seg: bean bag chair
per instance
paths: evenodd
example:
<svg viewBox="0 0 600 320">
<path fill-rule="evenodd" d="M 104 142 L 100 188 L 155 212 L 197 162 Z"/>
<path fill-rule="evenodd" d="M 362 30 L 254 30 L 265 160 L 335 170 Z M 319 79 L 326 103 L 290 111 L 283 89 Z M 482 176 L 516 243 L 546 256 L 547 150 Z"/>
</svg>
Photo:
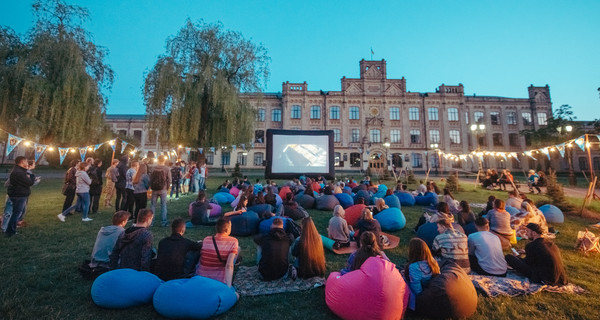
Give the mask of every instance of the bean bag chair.
<svg viewBox="0 0 600 320">
<path fill-rule="evenodd" d="M 155 275 L 151 273 L 143 271 L 138 271 L 131 269 L 117 269 L 101 274 L 94 282 L 91 289 L 91 295 L 95 304 L 103 308 L 118 309 L 123 309 L 150 303 L 155 292 L 163 281 Z"/>
<path fill-rule="evenodd" d="M 352 193 L 352 188 L 348 187 L 350 186 L 345 186 L 342 190 L 343 193 L 346 193 L 351 195 Z"/>
<path fill-rule="evenodd" d="M 219 187 L 219 190 L 218 188 L 217 193 L 230 193 L 230 189 L 229 189 L 225 187 Z"/>
<path fill-rule="evenodd" d="M 340 193 L 334 195 L 337 199 L 342 207 L 345 209 L 353 205 L 354 203 L 354 201 L 351 195 L 346 193 Z"/>
<path fill-rule="evenodd" d="M 548 223 L 564 223 L 564 217 L 563 213 L 559 208 L 555 206 L 550 204 L 542 205 L 539 209 L 543 214 L 545 218 Z"/>
<path fill-rule="evenodd" d="M 214 203 L 210 203 L 211 207 L 209 216 L 211 217 L 215 217 L 221 215 L 222 211 L 222 207 L 218 204 Z M 192 216 L 192 204 L 194 203 L 191 203 L 189 207 L 188 213 L 191 218 Z"/>
<path fill-rule="evenodd" d="M 429 284 L 416 299 L 416 310 L 417 314 L 430 318 L 448 318 L 457 319 L 468 318 L 476 312 L 478 301 L 476 291 L 468 275 L 455 262 L 447 260 L 440 265 L 440 275 L 434 277 L 430 280 Z"/>
<path fill-rule="evenodd" d="M 325 288 L 325 297 L 327 306 L 339 317 L 346 320 L 379 319 L 402 319 L 409 300 L 410 291 L 395 265 L 390 262 L 379 257 L 370 257 L 363 264 L 359 270 L 355 270 L 342 276 L 339 272 L 332 272 L 328 277 Z"/>
<path fill-rule="evenodd" d="M 419 195 L 415 197 L 415 202 L 417 205 L 426 206 L 436 206 L 438 203 L 438 198 L 437 194 L 430 192 L 426 192 L 425 195 L 421 196 Z"/>
<path fill-rule="evenodd" d="M 508 213 L 509 212 L 511 216 L 513 216 L 519 213 L 520 211 L 520 210 L 511 206 L 506 206 L 505 209 Z"/>
<path fill-rule="evenodd" d="M 426 242 L 430 249 L 432 248 L 433 242 L 436 236 L 439 234 L 437 230 L 437 223 L 426 223 L 421 225 L 417 231 L 417 237 L 422 239 L 425 243 Z M 459 231 L 465 233 L 463 228 L 457 223 L 452 223 L 454 229 Z"/>
<path fill-rule="evenodd" d="M 317 183 L 318 182 L 314 182 L 313 181 L 312 186 L 313 191 L 318 192 L 320 192 L 321 188 L 321 184 Z"/>
<path fill-rule="evenodd" d="M 404 215 L 399 208 L 388 208 L 378 213 L 374 217 L 379 223 L 383 231 L 395 231 L 400 230 L 405 227 L 406 223 L 406 219 Z"/>
<path fill-rule="evenodd" d="M 399 200 L 402 206 L 414 206 L 415 204 L 415 198 L 411 193 L 405 192 L 397 192 L 393 194 L 399 199 Z"/>
<path fill-rule="evenodd" d="M 371 197 L 367 190 L 360 190 L 355 194 L 354 199 L 354 203 L 356 203 L 357 199 L 362 197 L 365 201 L 365 204 L 368 205 L 373 204 L 372 200 L 371 202 Z"/>
<path fill-rule="evenodd" d="M 400 201 L 398 197 L 392 194 L 392 195 L 385 196 L 384 199 L 386 205 L 391 208 L 396 208 L 401 209 L 401 205 Z"/>
<path fill-rule="evenodd" d="M 234 288 L 229 287 L 223 283 L 212 279 L 199 276 L 196 276 L 189 279 L 181 279 L 173 280 L 163 283 L 156 291 L 153 298 L 153 303 L 154 307 L 158 313 L 165 317 L 173 319 L 208 319 L 219 315 L 229 310 L 237 301 L 237 297 Z"/>
<path fill-rule="evenodd" d="M 295 206 L 289 205 L 291 206 L 285 205 L 283 207 L 284 210 L 282 214 L 294 220 L 297 220 L 302 219 L 309 216 L 308 212 L 301 206 L 299 205 Z"/>
<path fill-rule="evenodd" d="M 230 217 L 231 225 L 231 236 L 246 236 L 256 234 L 258 230 L 258 225 L 260 220 L 258 214 L 253 211 L 246 211 L 239 215 L 235 215 Z"/>
<path fill-rule="evenodd" d="M 279 192 L 279 194 L 280 198 L 284 199 L 288 193 L 292 192 L 289 186 L 283 186 Z"/>
<path fill-rule="evenodd" d="M 335 206 L 340 204 L 340 203 L 337 198 L 333 195 L 324 195 L 322 196 L 317 198 L 316 201 L 316 209 L 321 210 L 326 210 L 330 211 L 334 209 Z"/>
<path fill-rule="evenodd" d="M 387 192 L 388 188 L 386 185 L 382 184 L 380 184 L 377 189 L 377 191 L 373 196 L 377 198 L 383 198 Z"/>
<path fill-rule="evenodd" d="M 362 212 L 366 205 L 362 204 L 357 204 L 345 209 L 345 221 L 346 219 L 348 225 L 356 226 L 357 222 L 361 218 Z"/>
<path fill-rule="evenodd" d="M 225 204 L 229 204 L 235 200 L 235 197 L 232 195 L 228 193 L 222 192 L 217 192 L 213 197 L 213 198 L 217 203 L 221 205 Z"/>
<path fill-rule="evenodd" d="M 239 190 L 235 185 L 234 187 L 232 187 L 229 191 L 230 194 L 237 198 L 240 192 L 240 188 Z"/>
<path fill-rule="evenodd" d="M 302 195 L 296 197 L 296 202 L 305 209 L 310 209 L 314 208 L 315 204 L 315 198 L 313 197 L 302 194 Z"/>
<path fill-rule="evenodd" d="M 285 217 L 273 216 L 269 218 L 261 221 L 260 222 L 258 228 L 259 233 L 264 234 L 268 233 L 270 231 L 272 223 L 273 223 L 274 219 L 279 218 L 283 220 L 283 224 L 284 230 L 287 230 L 287 224 L 290 219 Z"/>
<path fill-rule="evenodd" d="M 247 211 L 253 211 L 257 213 L 259 217 L 263 217 L 261 216 L 266 212 L 274 213 L 274 209 L 272 205 L 268 204 L 256 204 L 252 206 L 247 208 Z"/>
<path fill-rule="evenodd" d="M 335 240 L 329 238 L 322 235 L 321 234 L 322 244 L 323 242 L 323 247 L 330 250 L 331 251 L 333 251 L 333 247 L 335 243 Z"/>
</svg>

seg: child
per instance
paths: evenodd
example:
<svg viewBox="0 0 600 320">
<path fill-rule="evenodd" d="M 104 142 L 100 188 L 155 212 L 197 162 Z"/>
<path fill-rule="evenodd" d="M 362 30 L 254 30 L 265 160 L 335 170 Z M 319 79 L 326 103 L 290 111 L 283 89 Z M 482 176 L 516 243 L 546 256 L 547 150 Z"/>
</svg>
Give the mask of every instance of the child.
<svg viewBox="0 0 600 320">
<path fill-rule="evenodd" d="M 419 238 L 412 238 L 409 243 L 408 262 L 404 271 L 404 275 L 409 285 L 411 293 L 409 303 L 409 307 L 411 310 L 415 310 L 416 304 L 416 298 L 423 290 L 423 286 L 427 284 L 432 277 L 432 276 L 440 274 L 440 269 L 438 263 L 433 257 L 426 243 Z"/>
</svg>

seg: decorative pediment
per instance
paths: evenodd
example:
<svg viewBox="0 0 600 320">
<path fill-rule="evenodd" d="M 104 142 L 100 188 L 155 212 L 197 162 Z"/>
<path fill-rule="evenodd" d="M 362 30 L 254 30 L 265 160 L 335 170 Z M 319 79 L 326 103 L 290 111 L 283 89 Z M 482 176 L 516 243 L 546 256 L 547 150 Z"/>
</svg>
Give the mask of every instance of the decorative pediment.
<svg viewBox="0 0 600 320">
<path fill-rule="evenodd" d="M 385 95 L 392 96 L 398 96 L 402 95 L 402 90 L 395 85 L 393 84 L 392 84 L 386 89 L 385 94 Z"/>
<path fill-rule="evenodd" d="M 358 95 L 362 94 L 363 91 L 357 84 L 353 83 L 348 86 L 348 87 L 345 91 L 347 95 Z"/>
<path fill-rule="evenodd" d="M 537 92 L 535 95 L 535 101 L 539 103 L 544 103 L 548 101 L 548 98 L 545 93 L 541 92 Z"/>
<path fill-rule="evenodd" d="M 384 124 L 384 118 L 380 117 L 369 117 L 371 118 L 366 118 L 366 123 L 368 127 L 382 127 Z"/>
<path fill-rule="evenodd" d="M 369 68 L 368 66 L 364 74 L 365 78 L 382 78 L 383 73 L 382 72 L 380 66 L 370 66 Z"/>
</svg>

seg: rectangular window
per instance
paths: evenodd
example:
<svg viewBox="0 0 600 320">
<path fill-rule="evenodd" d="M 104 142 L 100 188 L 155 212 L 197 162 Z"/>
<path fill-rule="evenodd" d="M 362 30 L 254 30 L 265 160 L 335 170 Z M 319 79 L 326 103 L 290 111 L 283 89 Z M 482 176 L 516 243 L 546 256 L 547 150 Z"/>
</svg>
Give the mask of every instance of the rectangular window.
<svg viewBox="0 0 600 320">
<path fill-rule="evenodd" d="M 265 120 L 265 113 L 266 115 L 265 109 L 261 108 L 259 109 L 258 110 L 256 116 L 256 121 L 259 122 L 264 122 Z"/>
<path fill-rule="evenodd" d="M 401 143 L 401 130 L 397 129 L 393 129 L 390 131 L 390 135 L 391 143 Z"/>
<path fill-rule="evenodd" d="M 359 120 L 360 118 L 360 114 L 359 107 L 355 106 L 353 106 L 349 108 L 349 119 L 352 120 Z"/>
<path fill-rule="evenodd" d="M 205 156 L 206 160 L 206 164 L 209 165 L 213 165 L 214 163 L 214 153 L 212 152 L 207 152 Z"/>
<path fill-rule="evenodd" d="M 459 116 L 458 109 L 456 108 L 448 108 L 448 121 L 459 121 Z"/>
<path fill-rule="evenodd" d="M 380 130 L 376 129 L 372 129 L 371 131 L 370 129 L 370 141 L 374 143 L 380 143 L 381 141 L 381 137 Z"/>
<path fill-rule="evenodd" d="M 392 107 L 391 109 L 390 107 L 390 120 L 400 120 L 400 108 L 396 107 Z"/>
<path fill-rule="evenodd" d="M 483 112 L 479 111 L 475 112 L 474 113 L 474 122 L 477 123 L 481 123 L 483 122 L 484 114 Z"/>
<path fill-rule="evenodd" d="M 492 126 L 493 125 L 500 125 L 500 116 L 499 112 L 490 112 L 490 117 Z"/>
<path fill-rule="evenodd" d="M 339 120 L 340 118 L 340 107 L 338 106 L 332 106 L 330 109 L 330 119 L 335 120 Z"/>
<path fill-rule="evenodd" d="M 230 165 L 230 152 L 222 152 L 221 157 L 221 163 L 224 165 Z"/>
<path fill-rule="evenodd" d="M 141 143 L 142 141 L 142 131 L 140 130 L 135 130 L 134 133 L 134 138 Z"/>
<path fill-rule="evenodd" d="M 521 167 L 520 161 L 518 159 L 514 158 L 510 158 L 512 163 L 512 168 L 515 169 L 520 169 Z"/>
<path fill-rule="evenodd" d="M 338 152 L 334 152 L 334 166 L 339 167 L 340 165 L 341 158 L 341 154 Z"/>
<path fill-rule="evenodd" d="M 413 153 L 412 156 L 412 167 L 417 168 L 421 168 L 422 166 L 422 155 L 418 153 Z"/>
<path fill-rule="evenodd" d="M 360 142 L 360 129 L 352 129 L 351 134 L 351 142 L 357 143 L 355 142 Z"/>
<path fill-rule="evenodd" d="M 522 113 L 523 125 L 531 125 L 532 123 L 532 117 L 530 112 L 524 112 Z"/>
<path fill-rule="evenodd" d="M 321 110 L 320 106 L 311 106 L 311 114 L 310 118 L 313 119 L 320 119 L 321 117 Z"/>
<path fill-rule="evenodd" d="M 281 109 L 273 109 L 271 115 L 271 121 L 274 122 L 281 122 L 281 117 L 282 113 Z"/>
<path fill-rule="evenodd" d="M 350 166 L 353 167 L 360 167 L 361 163 L 361 154 L 359 153 L 350 153 Z"/>
<path fill-rule="evenodd" d="M 456 130 L 450 130 L 449 133 L 450 143 L 456 145 L 460 144 L 461 142 L 460 135 L 460 131 Z"/>
<path fill-rule="evenodd" d="M 507 113 L 507 124 L 510 125 L 516 125 L 517 123 L 517 117 L 516 112 L 512 112 L 512 111 Z"/>
<path fill-rule="evenodd" d="M 435 144 L 439 144 L 440 142 L 440 131 L 438 130 L 430 130 L 429 132 L 430 142 Z"/>
<path fill-rule="evenodd" d="M 237 164 L 238 162 L 240 166 L 246 166 L 247 162 L 247 152 L 245 155 L 244 152 L 239 152 L 237 155 Z"/>
<path fill-rule="evenodd" d="M 293 105 L 291 109 L 291 118 L 294 119 L 301 119 L 301 106 L 297 105 Z"/>
<path fill-rule="evenodd" d="M 501 133 L 494 133 L 493 136 L 493 145 L 496 146 L 503 146 L 502 135 Z"/>
<path fill-rule="evenodd" d="M 256 130 L 255 133 L 255 138 L 254 142 L 257 143 L 264 143 L 265 141 L 265 136 L 264 138 L 265 131 L 263 130 Z"/>
<path fill-rule="evenodd" d="M 537 113 L 538 123 L 540 125 L 547 125 L 547 114 L 545 113 Z"/>
<path fill-rule="evenodd" d="M 509 145 L 514 147 L 518 147 L 519 145 L 519 135 L 515 133 L 510 133 L 509 136 Z"/>
<path fill-rule="evenodd" d="M 340 139 L 340 129 L 335 128 L 333 129 L 334 137 L 334 142 L 338 142 L 342 141 Z"/>
<path fill-rule="evenodd" d="M 420 109 L 412 107 L 414 108 L 409 108 L 409 120 L 419 120 L 419 110 Z"/>
<path fill-rule="evenodd" d="M 589 169 L 588 163 L 588 159 L 585 157 L 579 157 L 578 160 L 580 170 L 582 170 L 584 171 Z"/>
<path fill-rule="evenodd" d="M 470 121 L 469 116 L 469 112 L 467 111 L 465 111 L 465 123 L 468 124 L 469 124 Z"/>
<path fill-rule="evenodd" d="M 428 117 L 430 121 L 437 121 L 439 120 L 438 113 L 438 108 L 432 107 L 433 108 L 428 108 Z"/>
<path fill-rule="evenodd" d="M 411 144 L 417 144 L 421 143 L 420 138 L 420 130 L 416 130 L 416 129 L 414 130 L 410 130 L 410 138 Z"/>
<path fill-rule="evenodd" d="M 263 166 L 264 156 L 265 155 L 261 152 L 257 152 L 255 153 L 254 154 L 254 166 Z"/>
</svg>

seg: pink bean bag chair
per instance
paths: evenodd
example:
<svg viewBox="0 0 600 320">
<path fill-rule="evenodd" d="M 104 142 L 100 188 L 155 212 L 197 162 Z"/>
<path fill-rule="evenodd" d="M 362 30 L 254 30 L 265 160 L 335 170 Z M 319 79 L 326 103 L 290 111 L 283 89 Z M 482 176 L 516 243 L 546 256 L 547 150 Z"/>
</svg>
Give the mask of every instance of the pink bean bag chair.
<svg viewBox="0 0 600 320">
<path fill-rule="evenodd" d="M 235 186 L 231 188 L 229 193 L 232 195 L 237 198 L 240 191 L 240 189 L 236 188 L 238 187 L 235 187 Z"/>
<path fill-rule="evenodd" d="M 402 319 L 409 300 L 410 291 L 394 264 L 379 257 L 371 257 L 364 262 L 360 269 L 348 273 L 342 276 L 339 272 L 332 272 L 326 281 L 325 293 L 326 305 L 338 316 L 343 319 Z"/>
</svg>

